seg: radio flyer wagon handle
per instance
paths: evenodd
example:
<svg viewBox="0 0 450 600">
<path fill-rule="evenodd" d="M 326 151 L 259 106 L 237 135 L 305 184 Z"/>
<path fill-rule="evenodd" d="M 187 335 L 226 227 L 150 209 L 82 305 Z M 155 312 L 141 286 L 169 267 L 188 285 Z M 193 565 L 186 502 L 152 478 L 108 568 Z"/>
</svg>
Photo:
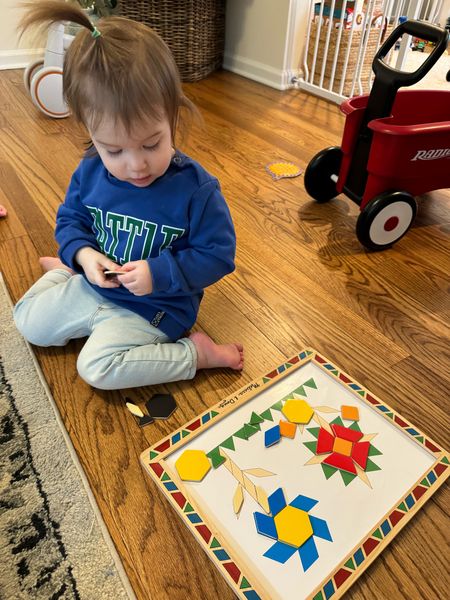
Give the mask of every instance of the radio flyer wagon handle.
<svg viewBox="0 0 450 600">
<path fill-rule="evenodd" d="M 368 123 L 372 120 L 390 116 L 397 92 L 400 87 L 413 85 L 423 78 L 444 52 L 447 46 L 449 31 L 423 21 L 409 20 L 397 26 L 378 51 L 374 58 L 372 66 L 375 76 L 370 96 L 364 116 L 362 127 L 367 129 Z M 435 47 L 421 66 L 415 72 L 406 72 L 398 70 L 386 64 L 382 60 L 403 34 L 417 36 L 427 40 L 435 42 Z"/>
<path fill-rule="evenodd" d="M 402 23 L 394 30 L 380 48 L 374 58 L 372 66 L 374 72 L 376 76 L 388 81 L 392 80 L 396 87 L 396 91 L 400 87 L 413 85 L 422 79 L 430 70 L 444 52 L 447 46 L 449 36 L 448 31 L 424 21 L 410 20 Z M 432 42 L 436 45 L 429 56 L 419 67 L 415 72 L 404 72 L 389 66 L 382 60 L 402 36 L 404 34 L 410 35 L 428 41 Z"/>
<path fill-rule="evenodd" d="M 352 158 L 343 189 L 347 195 L 359 203 L 363 197 L 368 175 L 367 169 L 372 139 L 372 132 L 368 126 L 372 120 L 390 117 L 397 93 L 401 86 L 410 86 L 417 82 L 429 71 L 446 49 L 448 41 L 448 31 L 422 21 L 410 20 L 400 24 L 387 39 L 376 54 L 372 64 L 375 75 L 372 87 L 356 139 L 352 154 Z M 407 34 L 427 40 L 435 42 L 435 47 L 423 64 L 415 72 L 403 72 L 391 67 L 382 61 L 385 56 L 403 34 Z"/>
</svg>

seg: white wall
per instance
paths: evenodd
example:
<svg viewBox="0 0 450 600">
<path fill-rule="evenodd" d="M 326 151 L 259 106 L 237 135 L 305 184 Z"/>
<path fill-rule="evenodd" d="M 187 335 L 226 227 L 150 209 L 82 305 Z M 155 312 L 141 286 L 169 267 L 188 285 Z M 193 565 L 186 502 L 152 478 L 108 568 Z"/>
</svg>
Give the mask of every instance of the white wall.
<svg viewBox="0 0 450 600">
<path fill-rule="evenodd" d="M 16 30 L 21 14 L 20 4 L 18 0 L 0 0 L 0 69 L 17 68 L 24 67 L 39 54 L 43 53 L 38 47 L 40 44 L 34 40 L 29 36 L 23 38 L 19 46 L 18 35 Z"/>
<path fill-rule="evenodd" d="M 227 0 L 226 11 L 226 30 L 224 68 L 279 89 L 290 87 L 290 78 L 298 76 L 298 66 L 305 35 L 307 6 L 306 0 Z"/>
</svg>

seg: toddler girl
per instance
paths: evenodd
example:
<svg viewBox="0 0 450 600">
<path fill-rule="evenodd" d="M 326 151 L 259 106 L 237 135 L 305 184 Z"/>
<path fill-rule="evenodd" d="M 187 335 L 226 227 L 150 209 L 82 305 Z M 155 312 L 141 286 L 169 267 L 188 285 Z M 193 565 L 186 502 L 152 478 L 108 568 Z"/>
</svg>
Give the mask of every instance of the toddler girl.
<svg viewBox="0 0 450 600">
<path fill-rule="evenodd" d="M 88 337 L 77 361 L 78 373 L 92 386 L 103 389 L 115 389 L 156 384 L 193 378 L 198 369 L 217 367 L 243 368 L 243 347 L 239 344 L 216 345 L 207 335 L 199 332 L 184 336 L 195 322 L 204 289 L 234 270 L 235 234 L 229 211 L 217 181 L 196 162 L 175 148 L 175 133 L 181 108 L 194 109 L 182 92 L 178 73 L 170 52 L 159 36 L 145 25 L 119 17 L 104 17 L 95 28 L 83 11 L 72 4 L 49 0 L 27 5 L 28 11 L 22 21 L 23 30 L 32 25 L 68 21 L 82 26 L 65 54 L 63 85 L 65 98 L 73 114 L 88 130 L 92 143 L 72 177 L 64 202 L 57 212 L 55 237 L 59 245 L 59 258 L 43 257 L 41 264 L 46 272 L 17 303 L 14 314 L 16 324 L 24 337 L 38 346 L 63 346 L 72 338 Z"/>
</svg>

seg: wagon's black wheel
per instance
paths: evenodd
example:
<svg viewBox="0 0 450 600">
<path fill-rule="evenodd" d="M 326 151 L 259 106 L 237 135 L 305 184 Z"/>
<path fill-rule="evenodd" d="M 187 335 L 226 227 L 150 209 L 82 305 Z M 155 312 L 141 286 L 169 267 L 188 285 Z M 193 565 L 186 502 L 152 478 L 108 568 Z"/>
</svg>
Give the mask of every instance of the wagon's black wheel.
<svg viewBox="0 0 450 600">
<path fill-rule="evenodd" d="M 309 195 L 318 202 L 326 202 L 338 195 L 336 188 L 336 183 L 339 172 L 342 159 L 342 152 L 340 147 L 330 147 L 321 151 L 312 158 L 307 167 L 304 174 L 304 186 Z"/>
<path fill-rule="evenodd" d="M 356 234 L 362 245 L 371 250 L 382 250 L 391 246 L 406 234 L 414 220 L 417 210 L 417 204 L 413 196 L 406 192 L 397 191 L 383 193 L 377 196 L 366 205 L 359 215 L 356 226 Z"/>
</svg>

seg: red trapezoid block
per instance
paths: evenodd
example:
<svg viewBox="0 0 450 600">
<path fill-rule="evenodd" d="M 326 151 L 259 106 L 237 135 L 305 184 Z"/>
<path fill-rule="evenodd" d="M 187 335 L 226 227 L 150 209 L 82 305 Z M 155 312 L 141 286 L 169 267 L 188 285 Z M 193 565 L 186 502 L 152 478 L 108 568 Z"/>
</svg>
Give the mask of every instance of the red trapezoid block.
<svg viewBox="0 0 450 600">
<path fill-rule="evenodd" d="M 323 428 L 322 427 L 319 431 L 317 446 L 316 453 L 319 454 L 327 453 L 332 451 L 335 439 L 333 435 Z"/>
<path fill-rule="evenodd" d="M 149 466 L 155 473 L 159 478 L 161 477 L 164 471 L 163 467 L 158 463 L 150 463 Z"/>
<path fill-rule="evenodd" d="M 419 500 L 423 494 L 427 491 L 427 488 L 419 485 L 412 491 L 412 493 L 416 500 Z"/>
<path fill-rule="evenodd" d="M 162 452 L 170 447 L 170 439 L 167 440 L 158 446 L 153 449 L 158 452 Z"/>
<path fill-rule="evenodd" d="M 333 467 L 355 474 L 357 473 L 353 461 L 350 457 L 341 454 L 333 453 L 323 460 L 322 464 L 327 464 Z"/>
<path fill-rule="evenodd" d="M 377 400 L 372 396 L 368 393 L 366 394 L 366 398 L 371 404 L 375 405 L 379 404 L 379 401 Z"/>
<path fill-rule="evenodd" d="M 344 375 L 345 374 L 340 373 L 339 375 L 339 379 L 345 383 L 349 383 L 352 381 L 349 378 Z"/>
<path fill-rule="evenodd" d="M 353 447 L 351 454 L 351 458 L 364 470 L 366 467 L 370 445 L 370 442 L 356 442 Z"/>
<path fill-rule="evenodd" d="M 368 556 L 380 542 L 381 541 L 374 538 L 368 538 L 363 544 L 363 546 L 366 556 Z"/>
<path fill-rule="evenodd" d="M 392 526 L 395 527 L 395 526 L 405 515 L 406 514 L 399 511 L 395 510 L 389 515 L 389 519 L 390 521 Z"/>
<path fill-rule="evenodd" d="M 236 583 L 240 582 L 239 581 L 241 572 L 233 562 L 230 562 L 226 563 L 222 563 L 224 567 L 230 575 L 235 582 Z"/>
<path fill-rule="evenodd" d="M 331 428 L 332 428 L 336 436 L 340 438 L 348 441 L 355 442 L 359 441 L 364 435 L 362 432 L 351 429 L 335 424 L 331 424 Z"/>
<path fill-rule="evenodd" d="M 200 427 L 201 423 L 200 419 L 198 419 L 186 427 L 188 430 L 193 431 Z"/>
<path fill-rule="evenodd" d="M 294 357 L 288 361 L 290 364 L 294 364 L 298 363 L 300 359 L 298 358 L 300 357 L 296 356 Z"/>
<path fill-rule="evenodd" d="M 183 509 L 186 503 L 186 499 L 183 495 L 182 493 L 177 491 L 177 492 L 172 493 L 172 496 L 179 506 Z"/>
<path fill-rule="evenodd" d="M 447 469 L 447 465 L 446 465 L 442 463 L 438 463 L 434 468 L 434 470 L 436 474 L 438 477 Z"/>
<path fill-rule="evenodd" d="M 198 531 L 205 542 L 209 544 L 212 534 L 208 527 L 206 525 L 202 524 L 197 526 L 196 527 L 197 531 Z"/>
<path fill-rule="evenodd" d="M 320 356 L 321 355 L 316 354 L 315 356 L 315 360 L 320 363 L 323 364 L 327 361 Z"/>
<path fill-rule="evenodd" d="M 274 370 L 264 376 L 271 379 L 277 376 L 278 375 L 278 371 L 276 370 Z"/>
<path fill-rule="evenodd" d="M 402 427 L 407 427 L 408 425 L 408 423 L 407 423 L 397 416 L 395 416 L 394 419 L 395 422 Z"/>
<path fill-rule="evenodd" d="M 425 446 L 433 452 L 440 452 L 440 449 L 430 442 L 429 440 L 425 439 Z"/>
<path fill-rule="evenodd" d="M 334 575 L 334 580 L 337 588 L 339 588 L 347 579 L 352 573 L 352 572 L 342 568 Z"/>
</svg>

